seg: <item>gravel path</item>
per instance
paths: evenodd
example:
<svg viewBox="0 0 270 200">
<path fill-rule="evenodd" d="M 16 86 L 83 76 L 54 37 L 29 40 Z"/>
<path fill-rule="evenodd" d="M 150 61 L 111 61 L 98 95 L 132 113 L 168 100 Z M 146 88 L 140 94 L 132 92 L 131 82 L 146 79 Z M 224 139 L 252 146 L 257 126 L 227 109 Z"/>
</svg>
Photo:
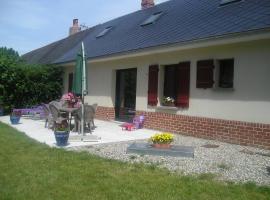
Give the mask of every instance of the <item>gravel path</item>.
<svg viewBox="0 0 270 200">
<path fill-rule="evenodd" d="M 106 158 L 114 159 L 132 163 L 136 162 L 140 162 L 157 165 L 160 167 L 164 167 L 170 170 L 178 173 L 189 174 L 214 173 L 217 179 L 238 182 L 246 182 L 250 181 L 255 182 L 258 184 L 266 185 L 270 185 L 270 151 L 255 148 L 229 144 L 215 141 L 207 140 L 184 136 L 176 135 L 175 138 L 174 144 L 195 147 L 194 158 L 165 157 L 148 155 L 128 154 L 126 152 L 128 146 L 134 142 L 126 142 L 89 146 L 85 147 L 71 148 L 71 150 L 80 151 L 85 151 Z M 201 146 L 211 144 L 219 145 L 219 148 L 206 148 Z"/>
</svg>

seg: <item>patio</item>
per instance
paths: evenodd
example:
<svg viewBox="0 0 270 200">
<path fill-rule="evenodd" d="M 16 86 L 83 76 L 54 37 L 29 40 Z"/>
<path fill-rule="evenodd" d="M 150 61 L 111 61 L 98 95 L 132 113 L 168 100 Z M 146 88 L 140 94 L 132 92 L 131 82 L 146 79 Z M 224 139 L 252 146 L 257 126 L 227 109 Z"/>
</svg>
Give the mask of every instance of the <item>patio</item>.
<svg viewBox="0 0 270 200">
<path fill-rule="evenodd" d="M 99 120 L 95 120 L 96 128 L 92 132 L 92 134 L 97 136 L 101 138 L 100 140 L 91 142 L 81 142 L 69 140 L 69 144 L 64 148 L 76 147 L 87 146 L 91 145 L 111 143 L 129 141 L 140 140 L 147 139 L 155 133 L 157 132 L 153 130 L 142 129 L 131 131 L 123 131 L 119 123 L 115 122 L 108 122 Z M 10 121 L 9 116 L 0 117 L 0 121 L 9 125 L 21 132 L 23 132 L 29 137 L 41 143 L 44 143 L 51 147 L 56 147 L 56 143 L 53 131 L 50 129 L 44 128 L 44 124 L 45 124 L 44 120 L 37 120 L 29 119 L 22 117 L 18 125 L 11 125 Z M 71 131 L 70 136 L 78 135 L 79 134 Z"/>
</svg>

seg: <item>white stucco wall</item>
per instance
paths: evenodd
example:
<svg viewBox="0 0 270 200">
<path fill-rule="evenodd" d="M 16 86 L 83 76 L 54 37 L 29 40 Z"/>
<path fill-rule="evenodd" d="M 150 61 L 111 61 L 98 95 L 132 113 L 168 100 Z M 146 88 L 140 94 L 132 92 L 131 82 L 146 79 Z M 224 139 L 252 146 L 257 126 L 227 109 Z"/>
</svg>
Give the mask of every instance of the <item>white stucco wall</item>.
<svg viewBox="0 0 270 200">
<path fill-rule="evenodd" d="M 165 53 L 148 56 L 111 61 L 90 63 L 88 64 L 89 68 L 88 72 L 89 94 L 85 99 L 90 103 L 97 103 L 101 106 L 114 107 L 115 95 L 116 69 L 137 68 L 137 88 L 136 109 L 142 111 L 147 111 L 156 112 L 154 111 L 168 112 L 193 116 L 198 116 L 234 120 L 263 123 L 270 123 L 270 40 L 261 40 L 257 41 L 203 48 L 188 50 L 176 51 L 172 53 Z M 155 64 L 165 65 L 178 63 L 183 61 L 191 61 L 190 94 L 190 104 L 189 109 L 173 111 L 150 107 L 147 106 L 148 74 L 148 65 Z M 206 59 L 223 59 L 225 58 L 234 58 L 235 63 L 234 68 L 234 90 L 200 89 L 196 89 L 196 61 Z M 66 92 L 68 83 L 68 73 L 72 71 L 74 67 L 66 67 L 64 82 Z M 159 87 L 162 88 L 162 80 Z M 160 89 L 161 94 L 163 89 Z"/>
</svg>

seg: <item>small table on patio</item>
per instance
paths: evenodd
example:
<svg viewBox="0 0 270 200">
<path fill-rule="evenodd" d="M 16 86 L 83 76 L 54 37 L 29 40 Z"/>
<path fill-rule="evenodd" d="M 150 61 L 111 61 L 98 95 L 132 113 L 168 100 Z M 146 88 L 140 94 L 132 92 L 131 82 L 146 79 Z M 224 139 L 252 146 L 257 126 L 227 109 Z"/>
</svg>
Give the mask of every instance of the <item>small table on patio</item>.
<svg viewBox="0 0 270 200">
<path fill-rule="evenodd" d="M 69 120 L 69 126 L 71 129 L 71 124 L 72 114 L 73 114 L 80 108 L 72 108 L 64 107 L 60 107 L 59 110 L 60 112 L 64 112 L 68 113 L 69 117 L 68 116 Z"/>
</svg>

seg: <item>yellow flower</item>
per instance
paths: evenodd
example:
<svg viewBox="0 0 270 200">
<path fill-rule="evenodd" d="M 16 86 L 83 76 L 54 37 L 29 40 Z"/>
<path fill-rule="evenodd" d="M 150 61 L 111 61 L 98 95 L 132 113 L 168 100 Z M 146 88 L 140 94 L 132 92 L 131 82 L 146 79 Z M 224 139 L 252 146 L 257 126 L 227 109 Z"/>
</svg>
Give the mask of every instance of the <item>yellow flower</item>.
<svg viewBox="0 0 270 200">
<path fill-rule="evenodd" d="M 173 140 L 173 135 L 171 133 L 165 132 L 163 133 L 158 133 L 154 135 L 150 138 L 153 143 L 157 143 L 168 144 L 172 142 Z"/>
</svg>

